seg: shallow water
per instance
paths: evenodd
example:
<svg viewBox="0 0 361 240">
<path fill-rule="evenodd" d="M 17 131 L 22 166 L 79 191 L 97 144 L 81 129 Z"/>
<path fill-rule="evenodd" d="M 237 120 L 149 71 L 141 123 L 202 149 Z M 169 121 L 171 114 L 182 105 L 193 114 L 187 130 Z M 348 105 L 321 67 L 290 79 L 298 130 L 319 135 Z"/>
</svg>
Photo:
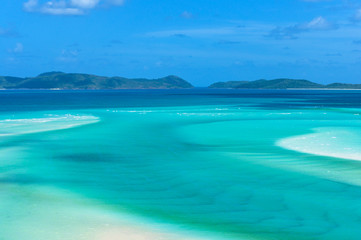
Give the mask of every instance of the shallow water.
<svg viewBox="0 0 361 240">
<path fill-rule="evenodd" d="M 29 239 L 122 239 L 122 233 L 130 239 L 246 239 L 359 239 L 361 232 L 361 160 L 361 91 L 257 91 L 196 89 L 192 90 L 86 91 L 0 91 L 0 207 L 0 239 L 8 240 Z"/>
</svg>

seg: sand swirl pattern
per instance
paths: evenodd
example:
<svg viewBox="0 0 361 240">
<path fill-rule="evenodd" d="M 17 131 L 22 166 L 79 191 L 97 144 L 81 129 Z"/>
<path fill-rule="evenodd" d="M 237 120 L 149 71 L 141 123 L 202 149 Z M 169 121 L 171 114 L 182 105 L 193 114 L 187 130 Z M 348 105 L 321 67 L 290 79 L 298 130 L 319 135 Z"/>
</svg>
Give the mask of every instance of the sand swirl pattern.
<svg viewBox="0 0 361 240">
<path fill-rule="evenodd" d="M 109 95 L 90 92 L 77 99 L 74 95 L 64 93 L 63 98 L 76 99 L 77 111 L 71 106 L 58 104 L 58 111 L 49 111 L 46 106 L 39 106 L 39 111 L 17 111 L 13 118 L 3 109 L 4 119 L 12 119 L 0 121 L 0 150 L 2 157 L 0 164 L 0 222 L 7 223 L 0 230 L 0 239 L 10 240 L 31 239 L 85 239 L 104 240 L 121 239 L 126 236 L 130 239 L 350 239 L 356 239 L 360 235 L 361 203 L 361 162 L 352 160 L 345 156 L 320 154 L 316 152 L 318 145 L 306 138 L 311 138 L 320 144 L 337 144 L 343 148 L 359 149 L 360 143 L 357 139 L 361 130 L 358 102 L 350 101 L 341 108 L 320 104 L 325 97 L 329 103 L 334 93 L 300 94 L 293 98 L 286 92 L 266 92 L 262 95 L 245 95 L 241 92 L 209 94 L 196 89 L 187 94 L 176 92 L 151 92 L 153 100 L 149 101 L 148 92 L 122 93 Z M 286 148 L 280 141 L 298 149 Z M 27 134 L 6 135 L 18 131 Z M 23 231 L 18 232 L 18 226 L 22 226 Z M 97 99 L 105 104 L 99 106 Z M 169 103 L 164 106 L 165 98 Z"/>
</svg>

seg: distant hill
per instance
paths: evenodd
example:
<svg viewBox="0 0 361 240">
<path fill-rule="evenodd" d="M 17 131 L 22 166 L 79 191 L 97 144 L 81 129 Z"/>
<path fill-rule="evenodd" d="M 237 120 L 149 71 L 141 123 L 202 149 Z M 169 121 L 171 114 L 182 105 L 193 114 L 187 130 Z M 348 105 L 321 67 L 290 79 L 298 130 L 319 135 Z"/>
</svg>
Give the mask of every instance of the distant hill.
<svg viewBox="0 0 361 240">
<path fill-rule="evenodd" d="M 0 89 L 86 89 L 171 89 L 194 88 L 190 83 L 179 77 L 173 75 L 161 78 L 155 79 L 136 78 L 132 79 L 121 77 L 107 77 L 88 74 L 73 73 L 55 72 L 56 71 L 43 73 L 35 77 L 31 77 L 23 78 L 7 76 L 0 76 Z M 209 86 L 209 88 L 221 88 L 244 89 L 361 89 L 361 84 L 354 84 L 336 83 L 325 85 L 312 82 L 307 80 L 297 79 L 279 78 L 281 79 L 265 80 L 264 79 L 253 81 L 238 81 L 218 82 Z"/>
<path fill-rule="evenodd" d="M 223 88 L 244 89 L 361 89 L 361 84 L 351 84 L 335 83 L 327 85 L 323 85 L 306 80 L 291 79 L 283 78 L 282 79 L 266 80 L 263 79 L 254 81 L 240 81 L 218 82 L 213 84 L 208 87 L 211 88 Z"/>
<path fill-rule="evenodd" d="M 52 72 L 46 72 L 48 73 L 43 73 L 35 77 L 24 78 L 10 77 L 7 76 L 3 77 L 0 76 L 0 88 L 5 89 L 167 89 L 190 88 L 194 88 L 191 84 L 184 80 L 176 76 L 169 76 L 157 79 L 145 79 L 141 78 L 135 79 L 131 79 L 120 77 L 106 77 L 94 75 L 74 73 Z"/>
<path fill-rule="evenodd" d="M 326 89 L 327 88 L 333 89 L 331 88 L 340 89 L 361 89 L 361 84 L 352 84 L 338 83 L 334 83 L 332 84 L 326 85 Z"/>
</svg>

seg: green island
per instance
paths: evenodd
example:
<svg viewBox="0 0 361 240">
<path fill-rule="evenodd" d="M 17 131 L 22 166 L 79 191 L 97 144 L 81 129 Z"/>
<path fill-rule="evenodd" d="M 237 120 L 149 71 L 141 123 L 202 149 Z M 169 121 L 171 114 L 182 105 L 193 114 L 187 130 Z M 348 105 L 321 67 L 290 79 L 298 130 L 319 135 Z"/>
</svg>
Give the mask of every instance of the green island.
<svg viewBox="0 0 361 240">
<path fill-rule="evenodd" d="M 5 76 L 0 76 L 0 88 L 5 89 L 83 89 L 159 89 L 169 89 L 190 88 L 194 88 L 191 84 L 184 80 L 176 76 L 169 76 L 157 79 L 148 79 L 140 78 L 132 79 L 121 77 L 107 77 L 88 74 L 57 72 L 46 72 L 48 73 L 43 73 L 35 77 L 30 77 L 24 78 Z"/>
<path fill-rule="evenodd" d="M 279 78 L 281 79 L 265 80 L 264 79 L 253 81 L 238 81 L 218 82 L 213 84 L 208 87 L 211 88 L 221 88 L 242 89 L 361 89 L 361 84 L 334 83 L 325 85 L 317 83 L 312 82 L 307 80 L 292 79 L 284 78 Z"/>
<path fill-rule="evenodd" d="M 138 78 L 112 77 L 99 76 L 90 74 L 74 73 L 67 73 L 55 71 L 43 73 L 35 77 L 26 77 L 24 78 L 8 76 L 0 76 L 0 89 L 52 89 L 61 90 L 82 89 L 86 90 L 107 89 L 183 89 L 194 88 L 192 84 L 177 76 L 171 75 L 166 77 L 155 79 Z M 280 79 L 266 80 L 262 79 L 253 81 L 237 81 L 217 82 L 212 84 L 207 88 L 230 89 L 361 89 L 361 84 L 334 83 L 325 85 L 301 79 L 278 78 Z"/>
</svg>

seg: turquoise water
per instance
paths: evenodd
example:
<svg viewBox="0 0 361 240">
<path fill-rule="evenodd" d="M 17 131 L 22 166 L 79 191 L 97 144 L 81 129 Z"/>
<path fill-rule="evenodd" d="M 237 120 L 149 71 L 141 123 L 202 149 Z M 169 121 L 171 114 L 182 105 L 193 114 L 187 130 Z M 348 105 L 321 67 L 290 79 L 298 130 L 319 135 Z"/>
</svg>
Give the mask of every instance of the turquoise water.
<svg viewBox="0 0 361 240">
<path fill-rule="evenodd" d="M 13 91 L 0 92 L 0 209 L 0 240 L 37 239 L 292 239 L 359 239 L 361 235 L 361 91 L 249 91 L 196 89 L 192 90 L 144 91 Z"/>
</svg>

